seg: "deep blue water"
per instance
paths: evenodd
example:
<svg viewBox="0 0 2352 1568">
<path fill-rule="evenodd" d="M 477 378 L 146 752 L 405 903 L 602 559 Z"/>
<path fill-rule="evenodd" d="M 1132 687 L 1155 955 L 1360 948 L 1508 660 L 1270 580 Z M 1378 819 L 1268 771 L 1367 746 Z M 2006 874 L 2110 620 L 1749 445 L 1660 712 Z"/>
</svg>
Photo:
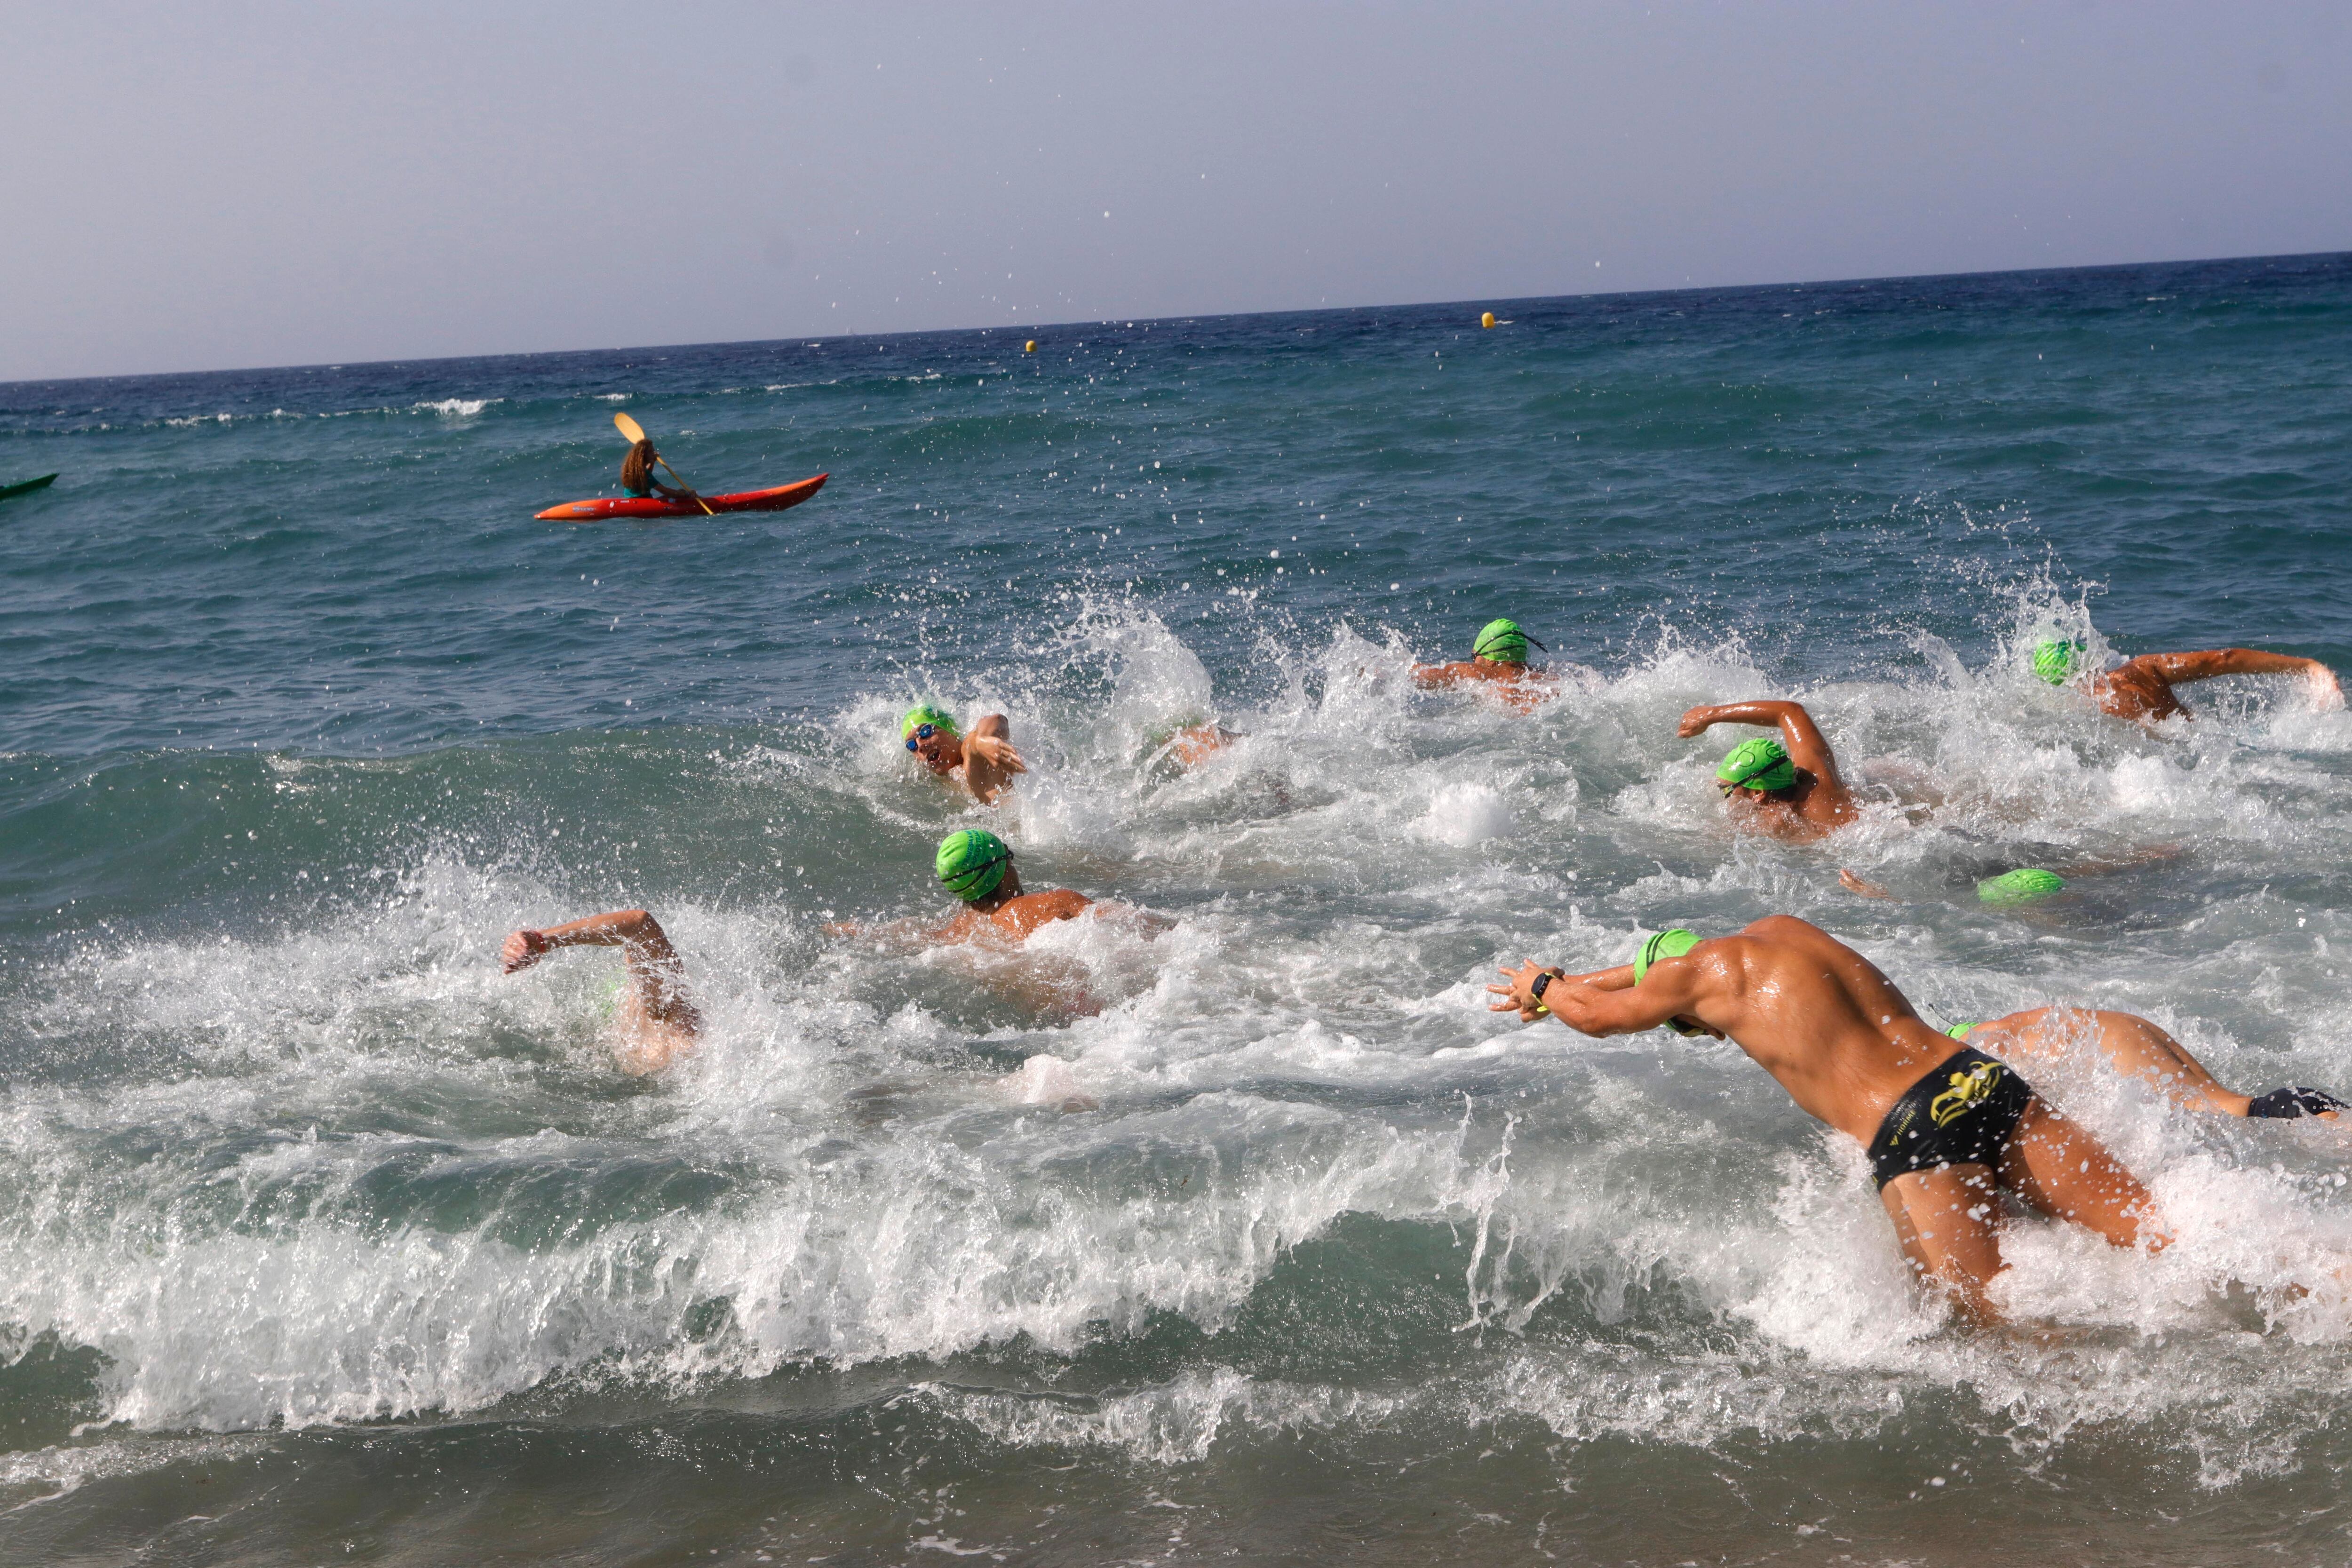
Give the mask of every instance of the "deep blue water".
<svg viewBox="0 0 2352 1568">
<path fill-rule="evenodd" d="M 2352 668 L 2352 257 L 2330 257 L 0 385 L 0 483 L 57 469 L 51 490 L 0 503 L 0 1555 L 54 1561 L 481 1561 L 500 1551 L 600 1561 L 896 1561 L 983 1547 L 1008 1561 L 1508 1559 L 2043 1561 L 2096 1531 L 2151 1563 L 2279 1547 L 2290 1561 L 2344 1561 L 2352 1312 L 2338 1284 L 2281 1293 L 2352 1253 L 2341 1146 L 2314 1130 L 2202 1125 L 2088 1070 L 2057 1089 L 2210 1244 L 2149 1266 L 2028 1226 L 2016 1238 L 2019 1312 L 2056 1329 L 1989 1340 L 1949 1330 L 1907 1286 L 1860 1166 L 1738 1055 L 1650 1038 L 1588 1046 L 1490 1023 L 1476 990 L 1498 960 L 1612 961 L 1641 931 L 1793 910 L 1847 936 L 1949 1016 L 2091 999 L 2157 1016 L 2231 1081 L 2351 1083 L 2352 722 L 2279 681 L 2200 688 L 2196 722 L 2147 735 L 2032 680 L 2024 648 L 2057 630 L 2119 652 L 2254 644 Z M 1683 707 L 1764 693 L 1808 700 L 1881 807 L 1832 847 L 1757 847 L 1725 833 Z M 1178 916 L 1167 938 L 1058 931 L 1003 964 L 827 936 L 836 914 L 937 915 L 930 844 L 983 821 L 1016 841 L 1028 874 Z M 695 1061 L 651 1086 L 620 1080 L 603 1053 L 595 954 L 501 981 L 489 960 L 506 929 L 632 902 L 670 923 L 715 1024 Z M 616 487 L 624 408 L 708 491 L 833 478 L 790 512 L 573 527 L 532 513 Z M 1009 715 L 1034 772 L 1002 812 L 961 808 L 896 749 L 892 716 L 916 695 Z M 1942 898 L 1938 876 L 1990 842 L 2162 853 L 2040 923 Z M 1528 718 L 1401 679 L 1507 613 L 1548 644 L 1563 695 Z M 1251 736 L 1228 762 L 1171 782 L 1136 766 L 1142 734 L 1210 714 Z M 1085 985 L 1099 1016 L 1037 1008 L 1027 966 Z M 1906 891 L 1894 906 L 1840 894 L 1840 864 Z M 1066 1079 L 1101 1109 L 1055 1112 Z"/>
</svg>

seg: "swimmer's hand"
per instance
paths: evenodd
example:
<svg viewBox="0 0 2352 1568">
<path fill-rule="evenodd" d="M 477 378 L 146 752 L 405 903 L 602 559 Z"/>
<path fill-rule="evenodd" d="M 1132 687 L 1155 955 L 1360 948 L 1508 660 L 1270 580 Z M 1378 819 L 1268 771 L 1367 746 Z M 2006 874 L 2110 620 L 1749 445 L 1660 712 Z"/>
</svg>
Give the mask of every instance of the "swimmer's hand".
<svg viewBox="0 0 2352 1568">
<path fill-rule="evenodd" d="M 1549 1009 L 1533 996 L 1532 988 L 1538 977 L 1549 973 L 1557 978 L 1564 976 L 1565 971 L 1528 961 L 1519 970 L 1497 969 L 1511 984 L 1504 985 L 1488 984 L 1487 992 L 1506 999 L 1488 1005 L 1491 1012 L 1517 1012 L 1524 1022 L 1533 1022 L 1549 1015 Z"/>
<path fill-rule="evenodd" d="M 2314 662 L 2305 673 L 2306 689 L 2313 707 L 2321 711 L 2343 710 L 2347 705 L 2337 674 L 2326 666 Z"/>
<path fill-rule="evenodd" d="M 552 946 L 544 933 L 536 930 L 523 929 L 513 931 L 507 937 L 502 946 L 500 957 L 502 973 L 511 974 L 536 963 Z"/>
<path fill-rule="evenodd" d="M 1864 880 L 1849 869 L 1841 868 L 1839 875 L 1839 880 L 1841 887 L 1864 898 L 1892 900 L 1895 896 L 1881 886 Z"/>
<path fill-rule="evenodd" d="M 1677 732 L 1678 738 L 1692 739 L 1705 732 L 1715 721 L 1715 710 L 1707 705 L 1689 709 L 1678 722 Z"/>
<path fill-rule="evenodd" d="M 1026 768 L 1013 745 L 1003 736 L 975 733 L 964 738 L 965 751 L 992 765 L 1010 773 L 1025 773 Z"/>
</svg>

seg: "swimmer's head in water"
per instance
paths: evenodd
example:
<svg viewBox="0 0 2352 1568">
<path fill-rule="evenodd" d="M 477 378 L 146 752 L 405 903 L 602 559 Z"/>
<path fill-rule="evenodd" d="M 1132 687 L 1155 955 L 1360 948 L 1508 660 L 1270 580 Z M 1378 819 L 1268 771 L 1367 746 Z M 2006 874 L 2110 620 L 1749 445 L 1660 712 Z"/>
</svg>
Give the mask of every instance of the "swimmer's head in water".
<svg viewBox="0 0 2352 1568">
<path fill-rule="evenodd" d="M 2063 686 L 2072 672 L 2081 645 L 2052 638 L 2043 638 L 2036 643 L 2032 652 L 2032 663 L 2037 677 L 2052 686 Z"/>
<path fill-rule="evenodd" d="M 1726 753 L 1717 771 L 1717 785 L 1727 794 L 1736 788 L 1774 791 L 1790 788 L 1796 783 L 1794 767 L 1781 743 L 1769 738 L 1757 737 L 1744 741 Z"/>
<path fill-rule="evenodd" d="M 2063 891 L 2066 885 L 2064 879 L 2051 870 L 2024 867 L 1979 882 L 1978 888 L 1979 900 L 1987 904 L 2010 905 L 2029 902 Z"/>
<path fill-rule="evenodd" d="M 901 738 L 913 751 L 916 731 L 927 725 L 952 739 L 960 736 L 956 722 L 950 714 L 929 703 L 919 703 L 908 710 L 902 719 Z"/>
<path fill-rule="evenodd" d="M 1685 956 L 1702 942 L 1696 932 L 1685 928 L 1671 928 L 1654 934 L 1640 945 L 1633 961 L 1636 985 L 1640 984 L 1651 967 L 1659 961 Z M 1696 1036 L 1704 1031 L 1685 1023 L 1679 1018 L 1668 1019 L 1668 1026 L 1681 1036 Z"/>
<path fill-rule="evenodd" d="M 1516 621 L 1507 618 L 1496 618 L 1482 628 L 1474 642 L 1472 657 L 1499 663 L 1526 663 L 1530 642 L 1539 648 L 1544 646 L 1529 637 Z"/>
<path fill-rule="evenodd" d="M 1003 883 L 1013 859 L 1010 847 L 998 837 L 984 830 L 966 829 L 950 835 L 939 845 L 934 869 L 943 886 L 967 902 L 985 898 Z"/>
</svg>

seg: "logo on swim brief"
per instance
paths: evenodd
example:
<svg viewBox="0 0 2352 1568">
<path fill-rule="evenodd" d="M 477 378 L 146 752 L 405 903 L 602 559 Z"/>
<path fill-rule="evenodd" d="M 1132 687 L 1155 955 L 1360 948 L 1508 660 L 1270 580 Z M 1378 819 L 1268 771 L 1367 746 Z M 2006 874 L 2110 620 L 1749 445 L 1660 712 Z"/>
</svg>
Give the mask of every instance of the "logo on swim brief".
<svg viewBox="0 0 2352 1568">
<path fill-rule="evenodd" d="M 1990 1098 L 2000 1081 L 2002 1070 L 1998 1062 L 1988 1060 L 1979 1062 L 1965 1071 L 1950 1074 L 1949 1081 L 1952 1087 L 1931 1100 L 1928 1109 L 1930 1119 L 1937 1128 L 1947 1127 Z"/>
</svg>

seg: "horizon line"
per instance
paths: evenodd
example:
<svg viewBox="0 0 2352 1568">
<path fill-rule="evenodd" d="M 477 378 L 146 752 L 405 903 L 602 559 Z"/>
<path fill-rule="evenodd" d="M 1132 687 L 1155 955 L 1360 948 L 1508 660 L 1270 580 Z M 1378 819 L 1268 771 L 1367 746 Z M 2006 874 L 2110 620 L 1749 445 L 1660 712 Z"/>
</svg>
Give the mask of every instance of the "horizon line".
<svg viewBox="0 0 2352 1568">
<path fill-rule="evenodd" d="M 1459 299 L 1127 317 L 1115 316 L 1049 321 L 747 339 L 709 340 L 681 343 L 487 352 L 464 354 L 227 366 L 0 381 L 0 389 L 230 374 L 357 370 L 457 363 L 496 359 L 549 358 L 571 355 L 635 354 L 793 343 L 814 347 L 827 343 L 1015 331 L 1033 333 L 1094 327 L 1150 328 L 1168 323 L 1245 320 L 1256 317 L 1328 315 L 1455 307 L 1540 304 L 1557 300 L 1592 300 L 1930 282 L 1958 279 L 1988 279 L 2238 263 L 2304 261 L 2352 256 L 2352 249 L 2098 263 L 2066 267 L 2021 268 L 1708 285 L 1536 295 L 1481 296 Z"/>
</svg>

